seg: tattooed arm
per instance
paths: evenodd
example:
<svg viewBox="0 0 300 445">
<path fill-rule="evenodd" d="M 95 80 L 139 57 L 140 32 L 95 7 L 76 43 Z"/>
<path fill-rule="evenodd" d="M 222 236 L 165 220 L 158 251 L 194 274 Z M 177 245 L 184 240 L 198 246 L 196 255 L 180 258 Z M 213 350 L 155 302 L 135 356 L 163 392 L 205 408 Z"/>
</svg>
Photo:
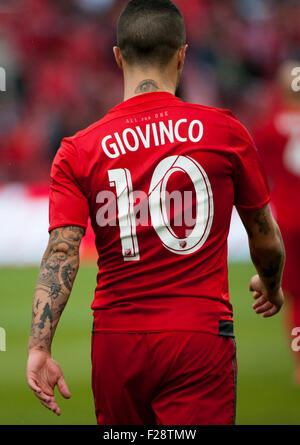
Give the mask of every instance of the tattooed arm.
<svg viewBox="0 0 300 445">
<path fill-rule="evenodd" d="M 56 384 L 64 397 L 69 398 L 70 394 L 61 370 L 57 363 L 51 359 L 51 344 L 59 320 L 70 295 L 73 283 L 79 267 L 79 246 L 84 233 L 84 228 L 71 226 L 51 230 L 48 246 L 42 260 L 33 303 L 31 330 L 28 346 L 27 381 L 30 387 L 40 399 L 42 404 L 59 415 L 60 411 L 57 405 L 54 395 L 54 388 Z"/>
<path fill-rule="evenodd" d="M 268 317 L 276 314 L 280 309 L 283 303 L 283 295 L 281 287 L 282 276 L 285 260 L 285 251 L 279 227 L 273 217 L 269 205 L 259 210 L 246 210 L 239 208 L 237 209 L 248 234 L 250 252 L 253 263 L 259 273 L 250 280 L 250 290 L 255 292 L 253 297 L 257 300 L 253 307 L 257 314 L 263 313 L 264 317 Z"/>
</svg>

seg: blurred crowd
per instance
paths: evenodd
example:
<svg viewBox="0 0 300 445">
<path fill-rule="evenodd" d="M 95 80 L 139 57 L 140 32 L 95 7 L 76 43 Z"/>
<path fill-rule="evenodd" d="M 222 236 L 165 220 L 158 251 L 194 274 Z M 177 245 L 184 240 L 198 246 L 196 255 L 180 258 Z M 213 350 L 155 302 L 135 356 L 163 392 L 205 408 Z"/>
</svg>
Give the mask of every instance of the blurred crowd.
<svg viewBox="0 0 300 445">
<path fill-rule="evenodd" d="M 6 70 L 6 92 L 0 92 L 0 182 L 20 181 L 41 183 L 48 182 L 50 165 L 63 137 L 72 135 L 77 131 L 100 119 L 108 110 L 123 100 L 122 91 L 122 74 L 114 63 L 112 47 L 116 42 L 116 27 L 118 15 L 128 0 L 9 0 L 0 0 L 0 66 Z M 178 95 L 184 100 L 224 108 L 230 108 L 250 130 L 256 122 L 281 100 L 275 78 L 278 68 L 285 59 L 300 59 L 300 1 L 294 0 L 173 0 L 181 9 L 186 20 L 189 49 L 181 85 Z"/>
</svg>

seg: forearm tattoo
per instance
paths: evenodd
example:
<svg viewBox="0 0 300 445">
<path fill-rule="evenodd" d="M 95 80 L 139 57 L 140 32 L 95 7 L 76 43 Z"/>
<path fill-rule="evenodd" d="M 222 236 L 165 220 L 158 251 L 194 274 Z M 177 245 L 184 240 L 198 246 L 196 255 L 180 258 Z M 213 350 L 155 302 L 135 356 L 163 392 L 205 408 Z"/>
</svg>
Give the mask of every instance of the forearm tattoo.
<svg viewBox="0 0 300 445">
<path fill-rule="evenodd" d="M 254 222 L 256 223 L 259 233 L 266 235 L 271 232 L 271 228 L 268 221 L 265 208 L 261 210 L 257 211 L 256 215 L 254 218 Z"/>
<path fill-rule="evenodd" d="M 278 226 L 276 229 L 276 234 L 280 242 L 280 245 L 272 251 L 272 249 L 267 253 L 258 257 L 255 253 L 252 253 L 252 259 L 261 276 L 261 277 L 269 292 L 277 292 L 280 287 L 285 260 L 285 250 L 281 234 Z M 258 210 L 254 218 L 254 221 L 256 225 L 256 230 L 263 235 L 268 235 L 272 230 L 268 221 L 267 209 Z M 250 238 L 252 238 L 254 234 L 251 234 Z"/>
<path fill-rule="evenodd" d="M 79 227 L 71 226 L 56 229 L 51 232 L 48 246 L 43 258 L 36 287 L 32 311 L 32 316 L 31 331 L 29 340 L 28 349 L 36 348 L 50 352 L 52 339 L 57 325 L 63 310 L 68 300 L 79 265 L 79 248 L 81 240 L 84 234 L 84 229 Z"/>
</svg>

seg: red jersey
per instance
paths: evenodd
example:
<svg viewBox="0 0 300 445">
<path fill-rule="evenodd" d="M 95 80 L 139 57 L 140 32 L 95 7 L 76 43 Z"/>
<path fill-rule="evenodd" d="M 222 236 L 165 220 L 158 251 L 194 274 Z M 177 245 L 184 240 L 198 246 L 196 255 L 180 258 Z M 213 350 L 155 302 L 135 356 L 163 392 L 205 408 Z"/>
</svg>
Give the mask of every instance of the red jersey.
<svg viewBox="0 0 300 445">
<path fill-rule="evenodd" d="M 96 330 L 133 331 L 192 330 L 218 335 L 221 321 L 232 322 L 232 307 L 229 300 L 227 262 L 227 241 L 233 205 L 251 209 L 261 208 L 269 202 L 269 193 L 257 150 L 248 132 L 230 112 L 209 107 L 185 103 L 166 91 L 144 94 L 129 99 L 114 107 L 103 119 L 72 137 L 64 139 L 52 165 L 50 197 L 50 230 L 65 225 L 86 226 L 89 215 L 96 237 L 99 270 L 93 304 Z"/>
<path fill-rule="evenodd" d="M 256 131 L 254 136 L 264 164 L 265 169 L 270 181 L 272 199 L 276 212 L 277 220 L 282 227 L 295 229 L 299 230 L 300 218 L 300 110 L 290 110 L 286 108 L 282 108 L 274 113 L 268 120 L 260 124 Z"/>
</svg>

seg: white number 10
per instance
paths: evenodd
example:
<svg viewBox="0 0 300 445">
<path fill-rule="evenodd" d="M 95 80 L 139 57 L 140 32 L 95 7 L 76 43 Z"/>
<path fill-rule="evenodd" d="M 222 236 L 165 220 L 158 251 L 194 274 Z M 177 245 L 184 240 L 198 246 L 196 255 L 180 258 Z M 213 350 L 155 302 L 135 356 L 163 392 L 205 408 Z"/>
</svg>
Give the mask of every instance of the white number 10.
<svg viewBox="0 0 300 445">
<path fill-rule="evenodd" d="M 166 249 L 178 255 L 187 255 L 198 251 L 204 244 L 207 239 L 211 229 L 214 212 L 213 196 L 211 186 L 205 171 L 195 160 L 190 157 L 184 156 L 170 156 L 160 162 L 153 173 L 149 193 L 149 206 L 152 224 L 156 232 Z M 167 184 L 170 177 L 174 172 L 184 172 L 189 176 L 194 186 L 196 193 L 196 206 L 197 208 L 195 225 L 189 236 L 185 238 L 180 238 L 176 235 L 171 226 L 167 216 L 166 201 L 166 194 Z M 116 187 L 117 200 L 118 204 L 118 215 L 123 256 L 125 261 L 138 261 L 140 258 L 138 241 L 136 233 L 136 221 L 134 212 L 133 189 L 131 175 L 128 169 L 117 169 L 108 171 L 110 185 Z"/>
</svg>

